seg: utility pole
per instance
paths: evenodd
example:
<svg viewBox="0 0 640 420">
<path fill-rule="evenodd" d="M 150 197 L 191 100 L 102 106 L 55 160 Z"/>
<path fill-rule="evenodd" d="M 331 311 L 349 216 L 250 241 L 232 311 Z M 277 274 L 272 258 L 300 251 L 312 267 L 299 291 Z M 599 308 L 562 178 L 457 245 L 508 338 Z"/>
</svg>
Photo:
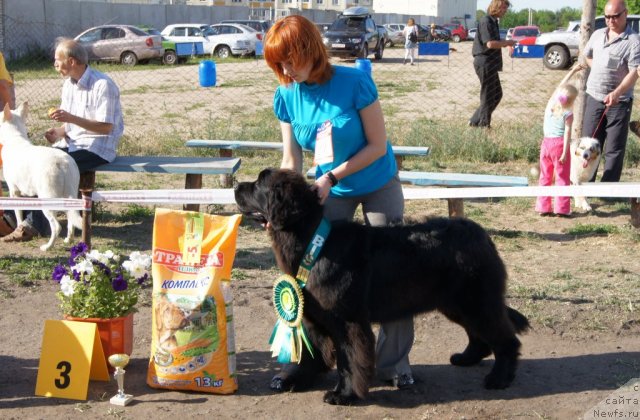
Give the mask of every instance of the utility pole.
<svg viewBox="0 0 640 420">
<path fill-rule="evenodd" d="M 576 139 L 582 137 L 583 134 L 592 135 L 592 133 L 582 133 L 582 123 L 584 114 L 584 110 L 586 102 L 586 83 L 590 69 L 588 68 L 576 74 L 576 81 L 575 85 L 578 89 L 579 94 L 574 105 L 574 122 L 572 130 L 572 138 Z M 580 36 L 579 51 L 583 51 L 590 37 L 594 30 L 596 4 L 596 0 L 583 0 L 583 6 L 581 23 L 580 28 Z M 577 62 L 586 65 L 586 61 L 583 56 L 579 56 Z"/>
</svg>

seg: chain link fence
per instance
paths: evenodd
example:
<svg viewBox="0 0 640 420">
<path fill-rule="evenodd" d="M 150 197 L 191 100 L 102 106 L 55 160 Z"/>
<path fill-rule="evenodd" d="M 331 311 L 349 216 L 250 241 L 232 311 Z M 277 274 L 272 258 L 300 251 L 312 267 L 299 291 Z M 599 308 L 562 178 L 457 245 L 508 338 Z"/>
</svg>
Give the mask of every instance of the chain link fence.
<svg viewBox="0 0 640 420">
<path fill-rule="evenodd" d="M 156 144 L 159 151 L 167 141 L 176 146 L 190 138 L 214 138 L 234 140 L 279 140 L 279 125 L 272 111 L 272 97 L 278 81 L 261 57 L 234 58 L 216 61 L 216 87 L 202 88 L 199 82 L 199 62 L 210 57 L 191 57 L 186 63 L 169 66 L 156 62 L 129 67 L 118 64 L 94 64 L 97 68 L 109 75 L 120 88 L 125 122 L 125 139 L 130 148 L 126 152 L 130 154 L 137 153 L 136 144 L 144 144 L 148 153 L 148 144 Z M 429 120 L 445 126 L 465 126 L 479 103 L 480 84 L 474 70 L 471 52 L 472 41 L 448 44 L 448 55 L 416 55 L 415 65 L 403 64 L 405 51 L 402 47 L 385 48 L 382 60 L 372 60 L 372 76 L 378 87 L 389 133 L 394 143 L 403 144 L 402 133 L 417 120 Z M 33 47 L 16 58 L 7 57 L 7 65 L 15 80 L 17 104 L 27 100 L 30 108 L 28 125 L 35 142 L 51 124 L 46 109 L 59 105 L 62 80 L 53 68 L 53 45 L 47 48 L 37 47 L 37 39 L 51 34 L 72 36 L 53 24 L 25 25 L 12 19 L 5 19 L 5 32 L 10 32 Z M 544 107 L 553 90 L 565 72 L 546 69 L 540 59 L 512 59 L 507 49 L 502 49 L 504 68 L 500 75 L 504 96 L 493 117 L 492 125 L 517 123 L 532 127 L 539 126 L 541 138 Z M 334 60 L 337 65 L 354 66 L 354 60 Z M 428 146 L 430 137 L 437 134 L 424 132 L 423 144 Z M 25 27 L 42 29 L 20 32 Z"/>
</svg>

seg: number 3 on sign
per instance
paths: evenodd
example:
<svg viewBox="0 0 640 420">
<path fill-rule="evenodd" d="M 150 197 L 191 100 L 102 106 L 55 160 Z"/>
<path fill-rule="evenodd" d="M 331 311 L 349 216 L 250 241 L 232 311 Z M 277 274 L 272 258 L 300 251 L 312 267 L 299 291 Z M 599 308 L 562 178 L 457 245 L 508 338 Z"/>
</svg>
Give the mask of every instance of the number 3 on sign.
<svg viewBox="0 0 640 420">
<path fill-rule="evenodd" d="M 87 400 L 89 379 L 104 380 L 108 382 L 109 378 L 105 359 L 96 324 L 81 322 L 46 320 L 45 325 L 36 388 L 36 395 L 57 397 L 82 400 Z"/>
</svg>

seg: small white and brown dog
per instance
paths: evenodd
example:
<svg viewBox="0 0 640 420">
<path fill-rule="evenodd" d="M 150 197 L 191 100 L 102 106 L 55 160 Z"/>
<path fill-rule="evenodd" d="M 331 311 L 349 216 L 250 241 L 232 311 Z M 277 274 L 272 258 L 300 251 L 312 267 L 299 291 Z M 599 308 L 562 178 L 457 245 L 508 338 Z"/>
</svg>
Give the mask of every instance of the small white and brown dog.
<svg viewBox="0 0 640 420">
<path fill-rule="evenodd" d="M 598 167 L 601 156 L 601 146 L 597 139 L 589 137 L 582 137 L 576 141 L 572 142 L 570 147 L 571 151 L 571 159 L 570 180 L 572 185 L 580 185 L 590 181 Z M 586 212 L 591 211 L 592 209 L 585 197 L 579 196 L 574 196 L 574 206 Z"/>
<path fill-rule="evenodd" d="M 8 187 L 10 197 L 69 198 L 77 198 L 80 175 L 76 164 L 72 157 L 63 151 L 52 147 L 33 145 L 28 137 L 25 122 L 29 105 L 25 101 L 13 112 L 7 104 L 0 116 L 0 142 L 2 146 L 3 175 Z M 49 222 L 51 229 L 51 236 L 48 242 L 39 248 L 43 251 L 48 250 L 53 244 L 61 230 L 61 224 L 56 220 L 54 211 L 43 209 L 43 213 Z M 74 228 L 82 229 L 82 220 L 78 210 L 66 211 L 68 224 L 65 243 L 69 242 L 73 235 Z M 22 210 L 16 210 L 17 226 L 23 221 Z"/>
</svg>

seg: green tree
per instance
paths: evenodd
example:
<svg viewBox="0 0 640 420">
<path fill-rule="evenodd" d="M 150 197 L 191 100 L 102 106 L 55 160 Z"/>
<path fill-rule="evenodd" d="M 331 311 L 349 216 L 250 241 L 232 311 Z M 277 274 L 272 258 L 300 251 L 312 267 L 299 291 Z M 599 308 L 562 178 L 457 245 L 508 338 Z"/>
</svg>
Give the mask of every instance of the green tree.
<svg viewBox="0 0 640 420">
<path fill-rule="evenodd" d="M 640 14 L 640 0 L 626 0 L 627 9 L 629 14 Z M 604 7 L 608 0 L 598 0 L 596 8 L 596 16 L 600 16 L 604 14 Z"/>
<path fill-rule="evenodd" d="M 538 26 L 541 32 L 547 32 L 566 27 L 569 21 L 574 20 L 580 20 L 583 10 L 566 7 L 557 11 L 543 10 L 533 10 L 532 24 Z M 510 28 L 516 26 L 520 26 L 527 25 L 529 20 L 529 9 L 523 9 L 517 12 L 509 10 L 501 20 L 500 25 L 501 28 Z M 476 15 L 477 20 L 486 15 L 486 11 L 482 10 L 477 10 Z M 639 3 L 640 0 L 633 0 Z"/>
</svg>

